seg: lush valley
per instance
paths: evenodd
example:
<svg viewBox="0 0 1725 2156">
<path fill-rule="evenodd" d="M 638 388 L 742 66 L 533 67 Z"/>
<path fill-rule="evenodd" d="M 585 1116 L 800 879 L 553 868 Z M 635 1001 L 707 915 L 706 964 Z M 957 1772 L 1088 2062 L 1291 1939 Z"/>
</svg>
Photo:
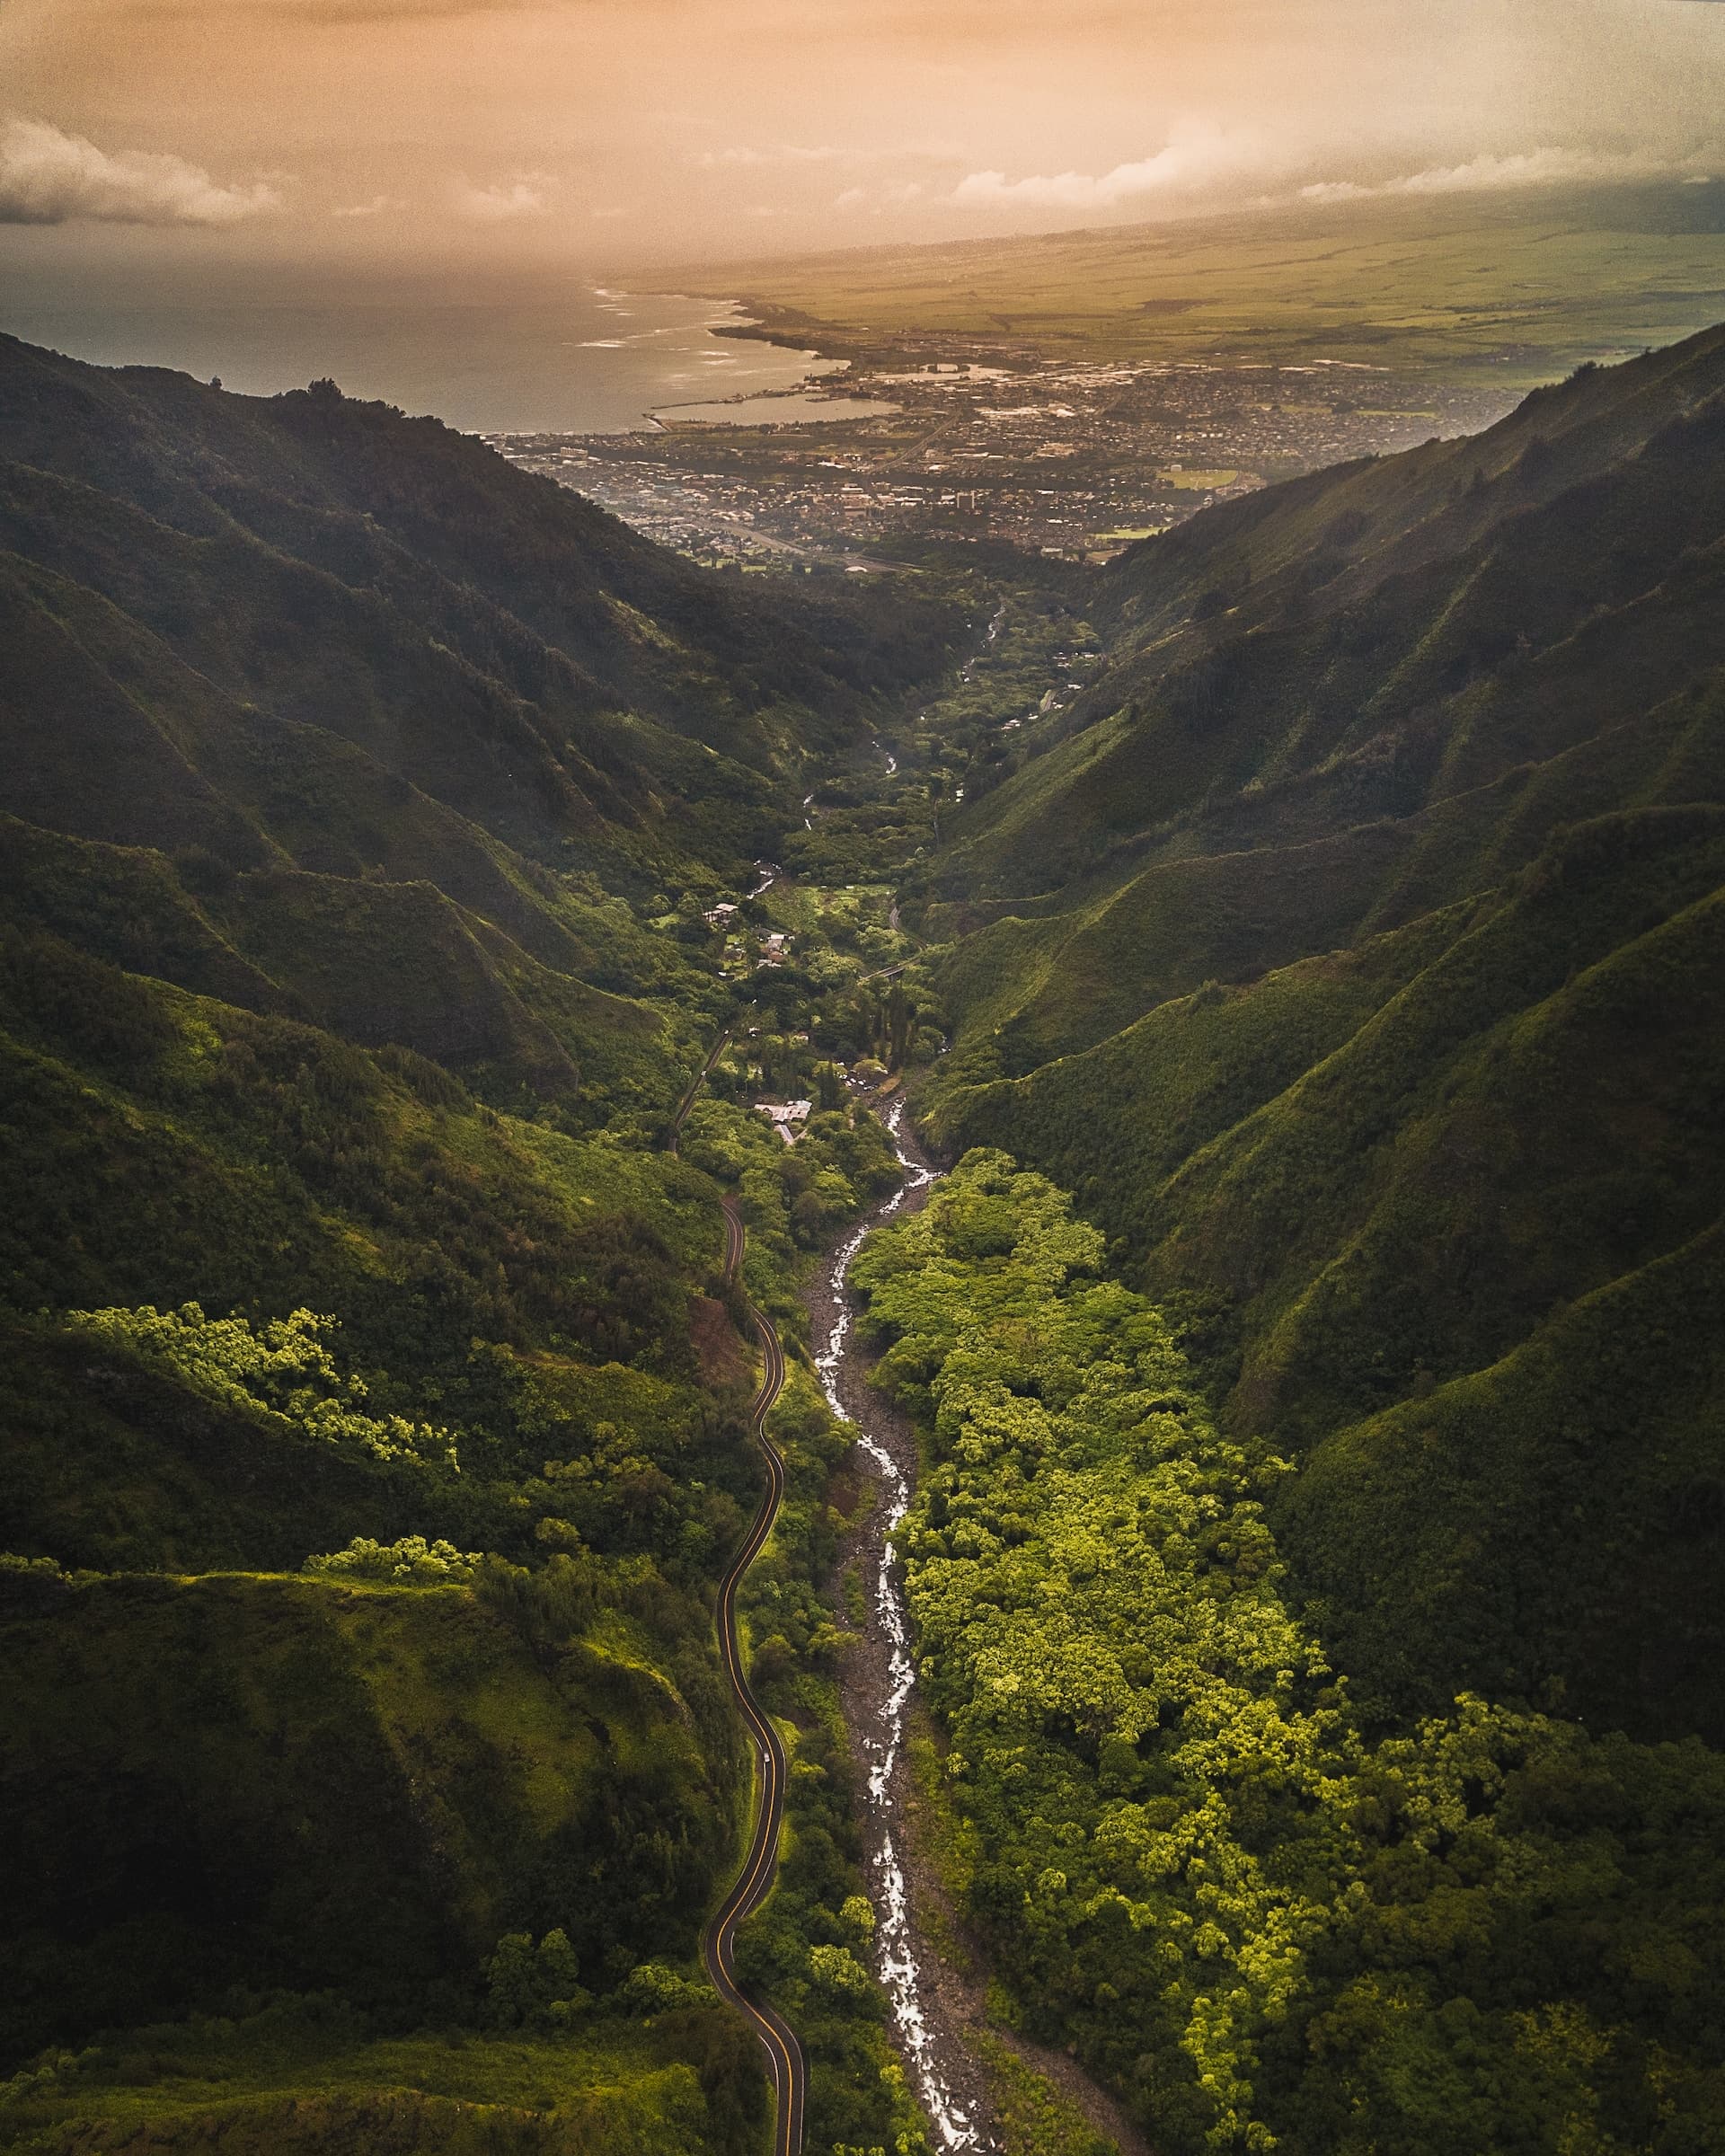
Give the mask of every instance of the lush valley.
<svg viewBox="0 0 1725 2156">
<path fill-rule="evenodd" d="M 871 1502 L 810 1377 L 802 1291 L 815 1255 L 898 1181 L 871 1097 L 898 1090 L 956 1166 L 924 1210 L 875 1236 L 854 1263 L 882 1386 L 916 1421 L 924 1471 L 901 1535 L 943 1889 L 987 1962 L 1006 2156 L 1089 2156 L 1102 2144 L 1007 2046 L 1016 2031 L 1079 2062 L 1165 2151 L 1700 2156 L 1721 2134 L 1720 1559 L 1725 783 L 1725 331 L 1539 392 L 1489 434 L 1318 473 L 1214 508 L 1099 571 L 930 546 L 856 582 L 700 571 L 471 440 L 320 386 L 268 402 L 0 344 L 0 1116 L 4 1148 L 0 1606 L 9 1745 L 0 1816 L 24 1868 L 6 1910 L 0 2145 L 758 2152 L 770 2108 L 754 2040 L 698 1974 L 698 1942 L 746 1824 L 748 1755 L 712 1634 L 714 1592 L 759 1495 L 746 1291 L 787 1346 L 784 1508 L 742 1597 L 754 1679 L 791 1758 L 783 1870 L 738 1959 L 804 2041 L 811 2155 L 926 2145 L 875 1979 L 844 1676 L 861 1586 L 840 1553 Z M 748 1229 L 740 1277 L 726 1273 L 725 1194 Z M 792 1144 L 755 1110 L 806 1095 Z"/>
</svg>

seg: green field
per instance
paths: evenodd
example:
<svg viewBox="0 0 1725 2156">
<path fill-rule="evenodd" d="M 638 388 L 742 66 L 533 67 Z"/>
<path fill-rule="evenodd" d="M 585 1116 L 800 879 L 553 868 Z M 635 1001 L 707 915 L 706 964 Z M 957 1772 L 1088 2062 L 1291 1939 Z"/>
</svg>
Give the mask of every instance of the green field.
<svg viewBox="0 0 1725 2156">
<path fill-rule="evenodd" d="M 1222 356 L 1287 363 L 1321 359 L 1486 376 L 1515 390 L 1588 359 L 1625 355 L 1688 334 L 1725 314 L 1725 183 L 1586 193 L 1561 191 L 1305 205 L 1253 215 L 936 245 L 863 250 L 690 272 L 677 288 L 749 296 L 774 327 L 834 330 L 834 349 L 917 331 L 1097 358 L 1181 360 Z"/>
</svg>

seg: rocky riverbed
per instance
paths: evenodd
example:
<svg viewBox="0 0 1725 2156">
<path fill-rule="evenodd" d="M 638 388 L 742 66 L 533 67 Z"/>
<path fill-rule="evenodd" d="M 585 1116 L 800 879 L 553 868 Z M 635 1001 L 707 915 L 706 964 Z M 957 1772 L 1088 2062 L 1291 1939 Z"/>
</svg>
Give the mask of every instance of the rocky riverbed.
<svg viewBox="0 0 1725 2156">
<path fill-rule="evenodd" d="M 877 1920 L 876 1966 L 889 2000 L 894 2038 L 940 2150 L 999 2156 L 1007 2145 L 976 2041 L 986 2027 L 985 1985 L 968 1950 L 961 1967 L 933 1945 L 933 1933 L 964 1949 L 960 1924 L 917 1837 L 920 1807 L 908 1757 L 908 1736 L 917 1706 L 900 1564 L 889 1539 L 909 1503 L 917 1471 L 917 1439 L 908 1418 L 869 1383 L 873 1357 L 857 1339 L 847 1275 L 866 1234 L 924 1205 L 939 1174 L 907 1125 L 901 1100 L 886 1116 L 906 1180 L 836 1249 L 808 1293 L 817 1365 L 827 1401 L 856 1429 L 861 1466 L 877 1484 L 876 1502 L 861 1507 L 844 1554 L 868 1584 L 867 1608 L 844 1674 L 845 1715 L 863 1789 L 866 1871 Z M 1013 2034 L 1009 2046 L 1124 2156 L 1149 2156 L 1146 2143 L 1119 2106 L 1067 2056 Z"/>
<path fill-rule="evenodd" d="M 878 1501 L 867 1509 L 846 1552 L 870 1582 L 868 1613 L 845 1674 L 846 1719 L 862 1772 L 866 1873 L 876 1915 L 877 1972 L 889 1994 L 895 2039 L 938 2143 L 943 2150 L 983 2152 L 998 2148 L 980 2068 L 969 2051 L 918 1923 L 907 1849 L 907 1816 L 911 1799 L 906 1731 L 915 1682 L 897 1553 L 888 1539 L 907 1507 L 916 1472 L 916 1438 L 907 1423 L 870 1386 L 853 1327 L 847 1272 L 867 1233 L 923 1204 L 937 1173 L 905 1126 L 901 1101 L 886 1117 L 906 1177 L 899 1188 L 845 1238 L 823 1268 L 809 1296 L 818 1374 L 830 1406 L 856 1427 L 859 1451 L 879 1483 Z"/>
</svg>

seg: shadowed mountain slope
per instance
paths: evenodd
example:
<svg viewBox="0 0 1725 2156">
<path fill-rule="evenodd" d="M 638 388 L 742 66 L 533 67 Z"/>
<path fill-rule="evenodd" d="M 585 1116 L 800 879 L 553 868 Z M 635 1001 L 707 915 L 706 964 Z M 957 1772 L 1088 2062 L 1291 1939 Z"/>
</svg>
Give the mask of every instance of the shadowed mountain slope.
<svg viewBox="0 0 1725 2156">
<path fill-rule="evenodd" d="M 0 339 L 0 1628 L 5 1661 L 0 1835 L 28 1878 L 0 1908 L 0 2145 L 542 2151 L 544 2156 L 752 2156 L 768 2096 L 754 2040 L 697 1975 L 700 1930 L 745 1819 L 748 1769 L 711 1622 L 714 1592 L 759 1498 L 744 1299 L 727 1269 L 720 1182 L 664 1145 L 667 1117 L 750 984 L 746 961 L 724 976 L 703 910 L 750 888 L 818 766 L 847 759 L 968 627 L 915 576 L 818 588 L 701 571 L 474 441 L 333 391 L 243 401 L 169 374 L 90 369 Z M 792 1232 L 804 1243 L 881 1181 L 887 1141 L 847 1102 L 792 1156 L 738 1107 L 708 1164 L 749 1181 L 753 1293 L 785 1307 Z M 903 2099 L 838 2091 L 846 2122 Z"/>
<path fill-rule="evenodd" d="M 733 883 L 780 830 L 805 759 L 865 738 L 877 701 L 943 662 L 953 622 L 906 593 L 763 596 L 739 579 L 701 573 L 566 490 L 512 468 L 476 441 L 323 386 L 273 400 L 239 399 L 159 369 L 96 369 L 0 339 L 0 802 L 16 901 L 76 941 L 91 906 L 40 894 L 48 836 L 155 853 L 154 897 L 236 954 L 220 975 L 249 1007 L 292 1009 L 367 1045 L 393 1040 L 447 1061 L 492 1096 L 558 1098 L 588 1120 L 675 1099 L 689 1054 L 674 1014 L 638 1001 L 669 994 L 699 1003 L 703 985 L 667 940 L 645 933 L 632 909 L 662 887 Z M 203 990 L 217 979 L 172 937 L 153 960 L 135 930 L 120 961 Z M 116 862 L 62 844 L 49 882 L 100 887 Z"/>
</svg>

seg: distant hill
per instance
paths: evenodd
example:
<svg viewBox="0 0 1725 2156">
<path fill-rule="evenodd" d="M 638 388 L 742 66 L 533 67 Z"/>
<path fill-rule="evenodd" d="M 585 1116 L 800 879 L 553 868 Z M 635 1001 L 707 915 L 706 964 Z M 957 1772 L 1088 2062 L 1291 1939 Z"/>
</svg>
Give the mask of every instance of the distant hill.
<svg viewBox="0 0 1725 2156">
<path fill-rule="evenodd" d="M 1382 369 L 1445 376 L 1516 393 L 1589 358 L 1674 341 L 1717 317 L 1725 287 L 1725 181 L 1310 199 L 1257 210 L 931 243 L 853 247 L 822 255 L 680 267 L 666 275 L 668 288 L 747 297 L 770 336 L 836 352 L 994 348 L 1007 364 L 1028 350 L 1056 358 L 1188 364 L 1342 365 L 1357 370 L 1364 393 Z"/>
<path fill-rule="evenodd" d="M 1667 350 L 1538 393 L 1486 436 L 1319 474 L 1214 510 L 1112 564 L 1092 613 L 1112 624 L 1116 658 L 1075 709 L 1067 738 L 964 811 L 925 885 L 958 1038 L 929 1092 L 935 1125 L 952 1140 L 1004 1145 L 1075 1188 L 1148 1293 L 1184 1312 L 1231 1424 L 1303 1462 L 1278 1504 L 1281 1541 L 1336 1652 L 1380 1713 L 1423 1712 L 1463 1688 L 1548 1699 L 1643 1736 L 1725 1733 L 1720 1624 L 1703 1584 L 1725 1556 L 1725 1437 L 1717 1417 L 1716 1239 L 1725 1172 L 1725 330 Z"/>
</svg>

